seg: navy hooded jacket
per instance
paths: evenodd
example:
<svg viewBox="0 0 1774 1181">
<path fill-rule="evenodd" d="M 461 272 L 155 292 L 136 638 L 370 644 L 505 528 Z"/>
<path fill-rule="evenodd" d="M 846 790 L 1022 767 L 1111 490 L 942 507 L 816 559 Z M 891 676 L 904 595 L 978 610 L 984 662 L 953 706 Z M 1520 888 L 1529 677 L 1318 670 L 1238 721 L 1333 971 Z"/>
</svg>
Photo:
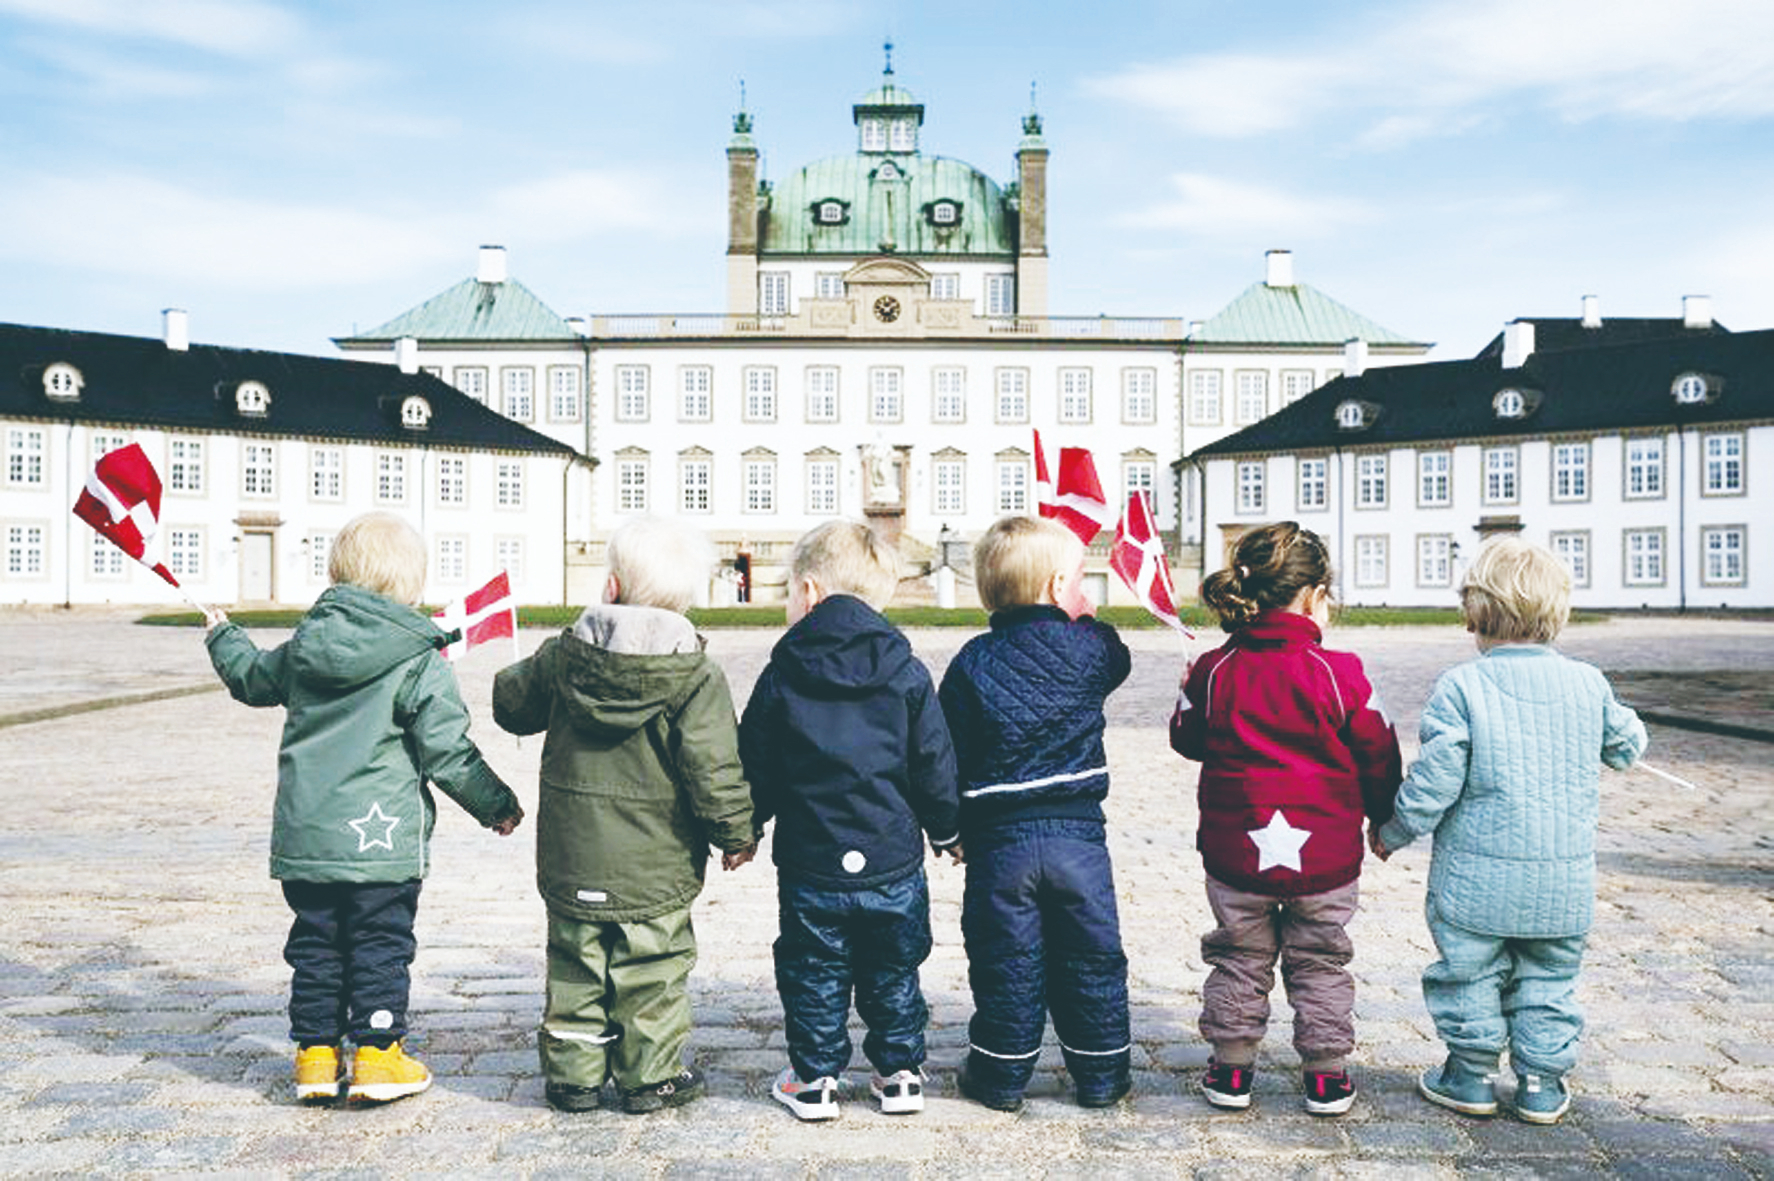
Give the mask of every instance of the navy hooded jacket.
<svg viewBox="0 0 1774 1181">
<path fill-rule="evenodd" d="M 772 853 L 780 875 L 822 888 L 857 889 L 888 884 L 910 875 L 923 864 L 925 832 L 938 847 L 956 840 L 958 807 L 954 753 L 930 676 L 902 634 L 879 613 L 854 596 L 834 595 L 820 602 L 778 641 L 745 709 L 740 726 L 740 754 L 753 794 L 755 824 L 777 819 Z"/>
</svg>

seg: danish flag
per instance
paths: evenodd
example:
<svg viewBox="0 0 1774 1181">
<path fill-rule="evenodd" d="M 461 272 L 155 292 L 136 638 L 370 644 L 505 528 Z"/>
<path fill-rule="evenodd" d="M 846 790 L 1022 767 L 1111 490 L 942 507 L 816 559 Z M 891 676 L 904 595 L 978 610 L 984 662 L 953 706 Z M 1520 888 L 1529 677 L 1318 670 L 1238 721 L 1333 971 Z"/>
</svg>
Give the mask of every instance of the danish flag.
<svg viewBox="0 0 1774 1181">
<path fill-rule="evenodd" d="M 1150 507 L 1143 492 L 1136 491 L 1130 494 L 1126 509 L 1117 528 L 1116 540 L 1108 563 L 1151 613 L 1188 638 L 1194 638 L 1193 633 L 1181 622 L 1176 605 L 1176 595 L 1162 540 Z"/>
<path fill-rule="evenodd" d="M 1038 514 L 1042 517 L 1055 519 L 1089 545 L 1101 530 L 1108 527 L 1114 519 L 1097 473 L 1092 455 L 1088 449 L 1064 447 L 1060 449 L 1057 480 L 1050 477 L 1038 429 L 1033 433 Z"/>
<path fill-rule="evenodd" d="M 98 460 L 73 508 L 74 514 L 134 559 L 143 564 L 175 588 L 181 585 L 158 557 L 157 537 L 162 495 L 161 478 L 139 444 L 132 444 L 108 453 Z"/>
<path fill-rule="evenodd" d="M 516 613 L 507 573 L 503 570 L 484 586 L 468 594 L 462 601 L 450 604 L 432 617 L 446 634 L 452 634 L 452 642 L 442 650 L 445 657 L 452 661 L 459 659 L 471 649 L 499 637 L 510 637 L 516 652 Z"/>
</svg>

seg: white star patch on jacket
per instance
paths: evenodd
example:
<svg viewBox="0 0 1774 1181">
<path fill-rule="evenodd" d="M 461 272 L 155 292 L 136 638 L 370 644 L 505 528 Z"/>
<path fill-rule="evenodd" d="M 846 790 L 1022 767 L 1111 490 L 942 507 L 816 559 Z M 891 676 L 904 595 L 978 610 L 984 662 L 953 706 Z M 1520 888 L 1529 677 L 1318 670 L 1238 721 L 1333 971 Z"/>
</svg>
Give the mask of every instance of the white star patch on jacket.
<svg viewBox="0 0 1774 1181">
<path fill-rule="evenodd" d="M 364 817 L 346 822 L 356 831 L 359 841 L 358 853 L 379 847 L 394 852 L 392 837 L 393 830 L 400 823 L 401 817 L 385 815 L 377 801 Z M 375 825 L 385 826 L 380 836 L 372 837 L 368 830 Z"/>
<path fill-rule="evenodd" d="M 1248 835 L 1259 851 L 1258 873 L 1274 867 L 1287 868 L 1299 873 L 1302 869 L 1300 850 L 1312 834 L 1307 830 L 1294 828 L 1286 820 L 1281 810 L 1276 809 L 1265 827 L 1248 831 Z"/>
</svg>

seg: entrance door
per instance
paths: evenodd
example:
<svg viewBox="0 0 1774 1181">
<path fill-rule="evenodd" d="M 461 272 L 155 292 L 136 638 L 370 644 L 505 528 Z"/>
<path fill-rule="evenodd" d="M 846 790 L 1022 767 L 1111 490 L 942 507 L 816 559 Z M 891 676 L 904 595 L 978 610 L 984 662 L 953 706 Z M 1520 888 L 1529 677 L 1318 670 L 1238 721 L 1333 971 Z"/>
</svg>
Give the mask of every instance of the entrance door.
<svg viewBox="0 0 1774 1181">
<path fill-rule="evenodd" d="M 242 532 L 240 553 L 240 597 L 243 602 L 274 602 L 273 534 L 265 532 Z"/>
</svg>

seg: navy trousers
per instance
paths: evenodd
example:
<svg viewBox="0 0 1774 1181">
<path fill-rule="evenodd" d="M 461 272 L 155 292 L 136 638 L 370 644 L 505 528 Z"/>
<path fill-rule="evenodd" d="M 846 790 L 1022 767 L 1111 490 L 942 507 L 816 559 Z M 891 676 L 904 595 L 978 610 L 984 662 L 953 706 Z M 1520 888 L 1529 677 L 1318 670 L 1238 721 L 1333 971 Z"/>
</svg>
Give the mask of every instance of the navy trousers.
<svg viewBox="0 0 1774 1181">
<path fill-rule="evenodd" d="M 282 892 L 295 915 L 285 947 L 285 959 L 292 969 L 290 1013 L 292 1039 L 301 1045 L 339 1044 L 347 1035 L 354 1044 L 385 1048 L 406 1035 L 411 963 L 416 950 L 414 926 L 421 881 L 396 883 L 353 883 L 285 881 Z"/>
<path fill-rule="evenodd" d="M 1009 1100 L 1020 1096 L 1034 1072 L 1048 1013 L 1081 1099 L 1113 1095 L 1129 1078 L 1131 1045 L 1126 980 L 1127 962 L 1121 943 L 1112 871 L 1103 825 L 1093 821 L 1046 819 L 1010 823 L 967 837 L 962 924 L 974 1005 L 966 1070 L 974 1087 L 987 1097 Z"/>
</svg>

